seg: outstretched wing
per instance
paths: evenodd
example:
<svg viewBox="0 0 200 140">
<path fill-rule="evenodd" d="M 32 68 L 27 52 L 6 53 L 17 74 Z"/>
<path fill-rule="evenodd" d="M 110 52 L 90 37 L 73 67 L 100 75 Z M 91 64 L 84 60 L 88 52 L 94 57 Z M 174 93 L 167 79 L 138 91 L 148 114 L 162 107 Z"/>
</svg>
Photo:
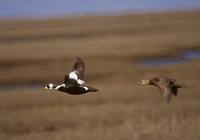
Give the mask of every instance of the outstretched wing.
<svg viewBox="0 0 200 140">
<path fill-rule="evenodd" d="M 172 92 L 170 88 L 166 87 L 161 87 L 160 89 L 161 95 L 165 98 L 167 102 L 171 102 L 170 101 L 172 95 Z"/>
<path fill-rule="evenodd" d="M 85 69 L 85 67 L 84 63 L 82 59 L 78 57 L 78 59 L 77 57 L 74 65 L 72 69 L 72 73 L 74 70 L 74 73 L 75 71 L 78 77 L 78 79 L 83 80 L 84 82 L 85 77 L 84 73 Z"/>
<path fill-rule="evenodd" d="M 167 102 L 170 102 L 171 96 L 174 95 L 176 96 L 177 94 L 177 89 L 174 83 L 176 81 L 172 79 L 173 80 L 167 79 L 166 81 L 162 81 L 164 82 L 160 84 L 160 91 L 161 95 L 165 98 Z"/>
<path fill-rule="evenodd" d="M 64 83 L 67 85 L 74 85 L 79 84 L 77 85 L 82 85 L 86 82 L 84 80 L 85 78 L 84 73 L 85 67 L 83 62 L 81 58 L 76 58 L 76 60 L 71 72 L 70 71 L 69 75 L 65 75 Z"/>
</svg>

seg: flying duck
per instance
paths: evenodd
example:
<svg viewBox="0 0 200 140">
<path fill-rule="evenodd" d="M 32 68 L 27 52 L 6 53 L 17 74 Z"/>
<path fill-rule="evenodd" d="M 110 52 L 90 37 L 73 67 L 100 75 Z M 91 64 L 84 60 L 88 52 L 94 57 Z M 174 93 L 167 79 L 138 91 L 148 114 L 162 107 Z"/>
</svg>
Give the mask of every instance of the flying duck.
<svg viewBox="0 0 200 140">
<path fill-rule="evenodd" d="M 55 89 L 56 90 L 67 93 L 74 95 L 78 95 L 83 94 L 89 92 L 94 92 L 98 91 L 98 89 L 91 87 L 85 85 L 85 80 L 84 82 L 85 77 L 84 73 L 85 67 L 83 60 L 80 58 L 76 58 L 76 60 L 71 72 L 70 71 L 69 75 L 65 75 L 64 82 L 63 84 L 59 85 L 55 85 L 51 83 L 50 83 L 44 88 L 51 90 Z"/>
<path fill-rule="evenodd" d="M 178 90 L 177 92 L 178 88 L 186 87 L 186 85 L 178 83 L 177 82 L 176 80 L 164 77 L 158 76 L 159 77 L 154 77 L 148 80 L 141 80 L 137 83 L 140 85 L 153 85 L 159 88 L 159 90 L 161 94 L 161 96 L 165 96 L 164 97 L 169 104 L 172 95 L 177 96 Z"/>
</svg>

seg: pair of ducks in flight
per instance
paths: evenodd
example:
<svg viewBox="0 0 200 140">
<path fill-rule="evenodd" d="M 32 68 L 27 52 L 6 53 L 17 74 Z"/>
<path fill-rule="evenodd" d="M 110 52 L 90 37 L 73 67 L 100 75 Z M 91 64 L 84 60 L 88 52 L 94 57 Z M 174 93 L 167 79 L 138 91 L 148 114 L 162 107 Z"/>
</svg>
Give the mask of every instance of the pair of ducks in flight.
<svg viewBox="0 0 200 140">
<path fill-rule="evenodd" d="M 50 83 L 44 88 L 51 90 L 55 89 L 56 90 L 74 95 L 79 95 L 84 94 L 90 92 L 94 92 L 98 91 L 98 89 L 88 86 L 85 85 L 85 80 L 84 82 L 85 77 L 84 70 L 85 70 L 85 66 L 83 60 L 80 58 L 76 58 L 76 60 L 71 72 L 70 71 L 69 75 L 65 75 L 64 82 L 64 83 L 60 85 L 57 85 Z M 158 87 L 159 90 L 161 94 L 166 100 L 168 103 L 173 95 L 176 96 L 178 91 L 177 90 L 182 87 L 187 87 L 184 85 L 179 83 L 178 84 L 176 80 L 164 77 L 158 76 L 159 77 L 154 77 L 150 79 L 146 80 L 142 80 L 138 81 L 138 84 L 141 85 L 152 85 Z"/>
</svg>

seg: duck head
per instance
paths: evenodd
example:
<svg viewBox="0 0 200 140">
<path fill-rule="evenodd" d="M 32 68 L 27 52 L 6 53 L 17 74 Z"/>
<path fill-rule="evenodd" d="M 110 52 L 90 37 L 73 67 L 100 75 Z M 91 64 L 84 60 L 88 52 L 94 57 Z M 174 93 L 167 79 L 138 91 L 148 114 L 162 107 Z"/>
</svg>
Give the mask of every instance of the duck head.
<svg viewBox="0 0 200 140">
<path fill-rule="evenodd" d="M 50 83 L 44 88 L 47 89 L 51 90 L 56 88 L 57 86 L 51 83 Z"/>
<path fill-rule="evenodd" d="M 140 80 L 138 81 L 138 85 L 158 85 L 156 84 L 160 81 L 159 80 L 158 78 L 152 78 L 149 80 Z"/>
<path fill-rule="evenodd" d="M 139 80 L 138 83 L 138 85 L 149 85 L 150 83 L 150 81 L 148 80 Z"/>
</svg>

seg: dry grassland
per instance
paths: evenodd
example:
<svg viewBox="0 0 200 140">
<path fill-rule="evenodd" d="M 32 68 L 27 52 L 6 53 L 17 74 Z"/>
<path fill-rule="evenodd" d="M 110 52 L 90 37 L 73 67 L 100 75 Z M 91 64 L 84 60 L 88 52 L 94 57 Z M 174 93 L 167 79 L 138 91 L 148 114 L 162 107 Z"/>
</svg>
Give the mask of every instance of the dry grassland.
<svg viewBox="0 0 200 140">
<path fill-rule="evenodd" d="M 0 89 L 0 140 L 7 140 L 87 140 L 169 140 L 199 140 L 200 136 L 200 60 L 195 60 L 187 63 L 160 67 L 146 67 L 138 63 L 138 59 L 166 56 L 175 56 L 185 49 L 200 49 L 200 11 L 192 11 L 190 12 L 182 12 L 155 14 L 137 15 L 132 14 L 119 16 L 97 17 L 85 17 L 67 18 L 51 20 L 38 20 L 0 21 L 0 82 L 1 86 L 5 85 L 26 84 L 32 85 L 39 84 L 40 86 L 36 88 L 19 88 L 6 90 Z M 88 85 L 96 87 L 101 91 L 97 93 L 91 93 L 81 96 L 74 96 L 54 91 L 47 91 L 42 87 L 49 82 L 62 82 L 64 74 L 70 71 L 76 56 L 82 57 L 86 64 L 86 75 Z M 188 85 L 188 88 L 180 89 L 180 93 L 177 97 L 173 97 L 171 103 L 167 104 L 159 94 L 157 89 L 151 86 L 141 87 L 137 85 L 137 80 L 150 77 L 156 75 L 160 75 L 172 77 Z"/>
</svg>

